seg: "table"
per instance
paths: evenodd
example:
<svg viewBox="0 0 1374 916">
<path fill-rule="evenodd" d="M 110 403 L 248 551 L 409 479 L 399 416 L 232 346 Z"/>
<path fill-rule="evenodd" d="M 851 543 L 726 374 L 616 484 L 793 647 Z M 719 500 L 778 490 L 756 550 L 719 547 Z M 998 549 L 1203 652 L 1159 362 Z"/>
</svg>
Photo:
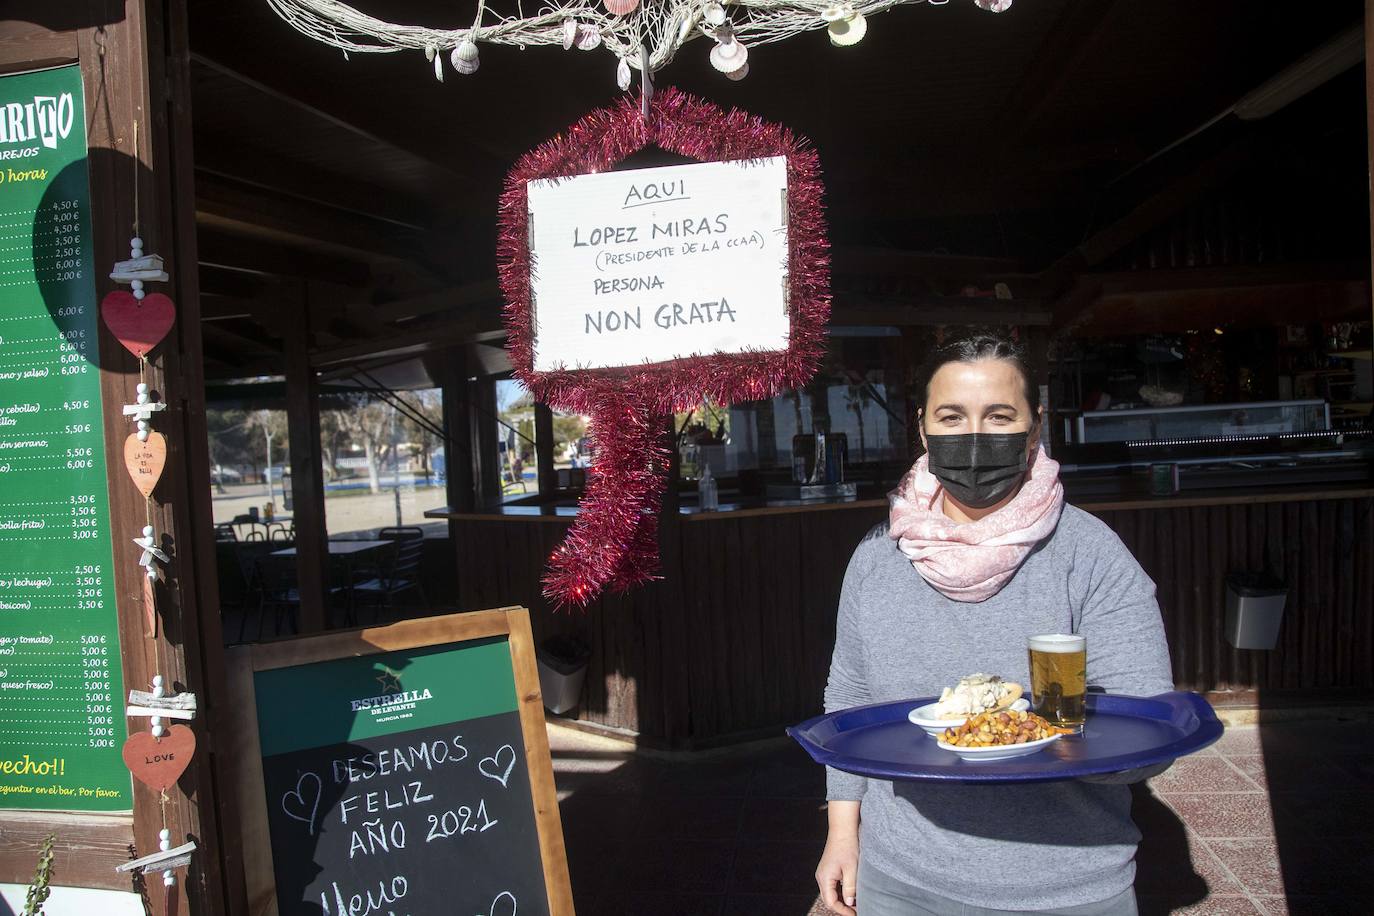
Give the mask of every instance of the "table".
<svg viewBox="0 0 1374 916">
<path fill-rule="evenodd" d="M 332 540 L 326 543 L 329 555 L 339 557 L 352 557 L 382 548 L 395 542 L 388 540 L 357 539 L 359 540 Z M 297 552 L 293 546 L 270 552 L 274 556 L 295 556 Z"/>
</svg>

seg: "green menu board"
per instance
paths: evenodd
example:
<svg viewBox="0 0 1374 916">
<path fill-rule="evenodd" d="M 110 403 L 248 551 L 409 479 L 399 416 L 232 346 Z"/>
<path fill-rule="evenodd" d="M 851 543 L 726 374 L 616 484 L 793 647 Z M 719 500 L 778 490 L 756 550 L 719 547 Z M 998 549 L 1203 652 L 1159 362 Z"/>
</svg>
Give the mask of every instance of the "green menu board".
<svg viewBox="0 0 1374 916">
<path fill-rule="evenodd" d="M 130 776 L 120 758 L 125 735 L 98 359 L 98 329 L 82 83 L 77 66 L 0 77 L 0 808 L 124 811 L 132 807 Z"/>
</svg>

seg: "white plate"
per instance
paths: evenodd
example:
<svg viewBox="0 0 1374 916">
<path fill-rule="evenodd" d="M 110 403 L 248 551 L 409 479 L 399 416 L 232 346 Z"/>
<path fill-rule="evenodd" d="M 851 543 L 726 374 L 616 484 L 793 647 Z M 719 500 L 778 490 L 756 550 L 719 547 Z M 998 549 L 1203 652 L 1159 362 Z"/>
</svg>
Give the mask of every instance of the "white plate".
<svg viewBox="0 0 1374 916">
<path fill-rule="evenodd" d="M 983 762 L 1011 759 L 1035 753 L 1064 735 L 1053 735 L 1046 738 L 1021 744 L 1001 745 L 974 748 L 958 747 L 937 739 L 937 744 L 941 749 L 955 753 L 964 760 Z"/>
<path fill-rule="evenodd" d="M 945 729 L 963 725 L 966 721 L 965 717 L 949 719 L 934 718 L 935 703 L 919 706 L 908 713 L 909 721 L 921 728 L 928 734 L 937 738 L 942 734 Z M 1025 697 L 1017 699 L 1009 708 L 1020 711 L 1025 711 L 1029 709 L 1029 702 Z"/>
</svg>

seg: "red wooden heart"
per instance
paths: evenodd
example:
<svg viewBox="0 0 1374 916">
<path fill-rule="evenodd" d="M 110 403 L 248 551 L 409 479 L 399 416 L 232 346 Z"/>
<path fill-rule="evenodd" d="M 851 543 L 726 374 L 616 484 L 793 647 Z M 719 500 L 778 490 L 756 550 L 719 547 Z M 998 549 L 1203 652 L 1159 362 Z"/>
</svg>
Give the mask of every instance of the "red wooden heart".
<svg viewBox="0 0 1374 916">
<path fill-rule="evenodd" d="M 101 314 L 108 328 L 130 352 L 139 357 L 146 356 L 169 332 L 175 320 L 175 306 L 170 298 L 160 293 L 148 293 L 141 302 L 130 291 L 116 290 L 107 294 L 101 302 Z"/>
<path fill-rule="evenodd" d="M 196 740 L 194 732 L 187 726 L 178 724 L 170 727 L 167 734 L 160 739 L 154 738 L 150 732 L 141 732 L 131 735 L 123 746 L 122 757 L 133 776 L 153 789 L 160 791 L 172 787 L 187 768 L 195 752 Z"/>
</svg>

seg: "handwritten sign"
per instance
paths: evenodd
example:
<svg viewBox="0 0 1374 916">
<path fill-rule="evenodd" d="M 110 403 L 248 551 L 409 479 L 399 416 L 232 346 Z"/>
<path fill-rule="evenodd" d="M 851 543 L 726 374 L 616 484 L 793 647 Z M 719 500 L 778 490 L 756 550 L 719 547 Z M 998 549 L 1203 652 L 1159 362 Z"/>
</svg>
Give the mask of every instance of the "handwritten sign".
<svg viewBox="0 0 1374 916">
<path fill-rule="evenodd" d="M 271 873 L 248 858 L 254 912 L 261 894 L 253 885 L 270 886 L 278 913 L 347 916 L 365 913 L 555 916 L 572 911 L 542 716 L 532 734 L 520 698 L 538 697 L 537 678 L 521 647 L 528 636 L 528 616 L 523 610 L 431 618 L 358 633 L 370 654 L 316 660 L 321 646 L 337 646 L 344 633 L 238 650 L 235 679 L 251 682 L 254 750 L 254 812 L 245 818 L 245 848 L 269 847 Z M 451 621 L 456 632 L 495 632 L 487 637 L 434 640 L 435 622 Z M 377 652 L 378 645 L 412 642 L 405 633 L 422 633 L 418 644 Z"/>
<path fill-rule="evenodd" d="M 528 188 L 533 269 L 531 279 L 535 323 L 534 370 L 618 367 L 712 354 L 787 350 L 790 324 L 787 309 L 787 170 L 784 156 L 751 161 L 715 162 L 531 181 Z"/>
</svg>

